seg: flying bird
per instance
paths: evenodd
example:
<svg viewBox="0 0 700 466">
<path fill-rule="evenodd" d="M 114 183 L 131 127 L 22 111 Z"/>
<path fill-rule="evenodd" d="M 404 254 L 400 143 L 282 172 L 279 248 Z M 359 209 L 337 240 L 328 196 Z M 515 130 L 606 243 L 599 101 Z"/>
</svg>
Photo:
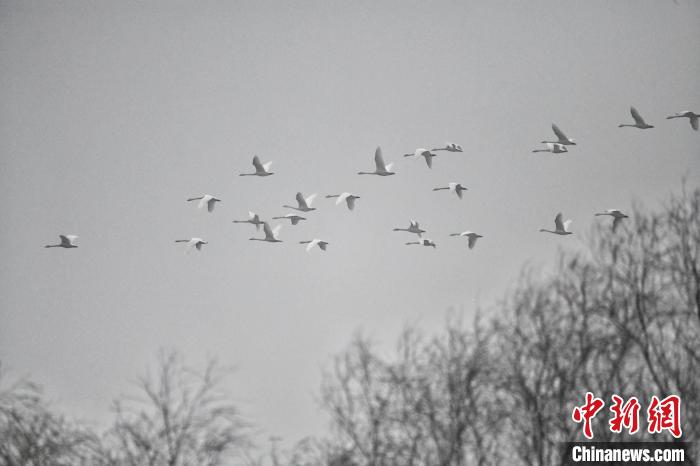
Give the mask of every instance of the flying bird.
<svg viewBox="0 0 700 466">
<path fill-rule="evenodd" d="M 202 247 L 202 245 L 207 244 L 209 243 L 200 238 L 192 238 L 190 239 L 175 240 L 175 242 L 182 242 L 187 243 L 187 247 L 188 247 L 187 251 L 191 251 L 194 247 L 195 248 L 199 251 L 201 251 Z"/>
<path fill-rule="evenodd" d="M 221 202 L 221 200 L 211 195 L 207 194 L 199 197 L 195 197 L 187 199 L 188 203 L 190 201 L 200 200 L 197 207 L 201 210 L 206 205 L 208 212 L 213 212 L 216 202 Z"/>
<path fill-rule="evenodd" d="M 381 148 L 377 146 L 374 159 L 376 168 L 374 172 L 358 172 L 359 175 L 369 175 L 388 176 L 396 174 L 390 171 L 393 164 L 385 164 L 382 154 Z"/>
<path fill-rule="evenodd" d="M 545 149 L 537 149 L 532 151 L 533 153 L 540 152 L 550 152 L 556 154 L 569 152 L 565 145 L 559 143 L 555 143 L 547 142 Z"/>
<path fill-rule="evenodd" d="M 416 245 L 429 246 L 435 248 L 436 248 L 436 243 L 429 239 L 423 239 L 419 241 L 410 242 L 404 243 L 407 245 Z"/>
<path fill-rule="evenodd" d="M 311 205 L 317 194 L 313 194 L 305 198 L 304 197 L 301 192 L 297 192 L 296 196 L 296 200 L 298 204 L 298 208 L 293 206 L 285 205 L 282 207 L 294 209 L 303 212 L 307 212 L 312 211 L 317 209 L 310 206 Z"/>
<path fill-rule="evenodd" d="M 305 241 L 300 241 L 299 244 L 307 244 L 306 251 L 309 252 L 313 247 L 318 246 L 322 251 L 326 251 L 327 246 L 329 243 L 320 239 L 314 238 L 316 239 Z"/>
<path fill-rule="evenodd" d="M 408 228 L 394 228 L 393 231 L 404 231 L 416 234 L 420 237 L 422 236 L 422 233 L 426 233 L 424 232 L 426 231 L 421 229 L 418 222 L 414 220 L 410 220 L 410 223 Z"/>
<path fill-rule="evenodd" d="M 354 210 L 356 198 L 357 200 L 361 197 L 347 192 L 343 192 L 342 194 L 327 195 L 326 198 L 337 198 L 335 204 L 338 205 L 342 202 L 345 201 L 349 210 Z"/>
<path fill-rule="evenodd" d="M 295 214 L 287 214 L 283 216 L 273 217 L 271 218 L 274 219 L 286 219 L 290 220 L 292 225 L 296 225 L 302 220 L 306 220 L 306 218 L 300 216 Z"/>
<path fill-rule="evenodd" d="M 603 212 L 594 214 L 597 216 L 609 216 L 613 217 L 612 229 L 614 233 L 621 222 L 623 218 L 629 218 L 629 216 L 625 214 L 618 209 L 607 209 Z"/>
<path fill-rule="evenodd" d="M 691 111 L 686 110 L 666 117 L 667 119 L 682 118 L 688 118 L 691 126 L 695 131 L 698 131 L 700 114 L 697 114 Z"/>
<path fill-rule="evenodd" d="M 555 143 L 563 145 L 576 145 L 576 142 L 574 140 L 567 137 L 556 124 L 552 124 L 552 129 L 558 139 L 557 141 L 542 141 L 542 143 Z"/>
<path fill-rule="evenodd" d="M 439 151 L 443 150 L 453 152 L 463 152 L 462 146 L 452 143 L 447 142 L 445 147 L 439 148 L 433 148 L 432 151 Z"/>
<path fill-rule="evenodd" d="M 59 235 L 60 239 L 60 243 L 58 244 L 46 245 L 45 248 L 59 247 L 64 248 L 76 248 L 78 247 L 75 243 L 79 237 L 75 235 Z"/>
<path fill-rule="evenodd" d="M 253 158 L 252 163 L 256 171 L 253 173 L 242 173 L 238 176 L 269 176 L 275 174 L 269 171 L 270 165 L 271 167 L 272 162 L 270 161 L 264 164 L 261 163 L 259 158 L 256 154 Z"/>
<path fill-rule="evenodd" d="M 630 111 L 633 118 L 636 124 L 619 124 L 618 127 L 635 127 L 641 129 L 645 129 L 654 128 L 654 126 L 647 124 L 636 109 L 635 107 L 630 107 Z"/>
<path fill-rule="evenodd" d="M 233 223 L 249 223 L 255 225 L 257 231 L 258 230 L 259 231 L 260 226 L 264 223 L 259 217 L 259 215 L 253 212 L 249 211 L 248 213 L 250 217 L 246 220 L 233 220 Z"/>
<path fill-rule="evenodd" d="M 282 242 L 282 240 L 278 239 L 279 230 L 281 229 L 281 225 L 277 225 L 274 229 L 275 230 L 271 229 L 268 223 L 264 221 L 263 226 L 263 230 L 265 234 L 265 238 L 251 238 L 249 240 L 270 242 L 274 243 L 278 242 Z"/>
<path fill-rule="evenodd" d="M 437 156 L 437 154 L 432 154 L 429 150 L 422 148 L 417 148 L 414 153 L 404 154 L 404 157 L 424 157 L 428 168 L 432 168 L 432 158 Z"/>
<path fill-rule="evenodd" d="M 469 249 L 473 249 L 478 239 L 479 238 L 483 237 L 483 236 L 473 232 L 469 231 L 465 231 L 461 233 L 453 233 L 449 236 L 454 236 L 467 237 L 468 239 L 468 245 Z"/>
<path fill-rule="evenodd" d="M 462 196 L 462 192 L 468 190 L 467 188 L 463 186 L 459 183 L 453 182 L 449 182 L 447 187 L 441 187 L 433 188 L 433 191 L 445 190 L 449 190 L 456 193 L 459 198 L 462 199 L 463 195 Z"/>
<path fill-rule="evenodd" d="M 568 220 L 562 223 L 562 213 L 558 213 L 555 218 L 555 230 L 540 229 L 539 232 L 547 232 L 560 235 L 568 235 L 573 233 L 568 230 L 573 220 Z"/>
</svg>

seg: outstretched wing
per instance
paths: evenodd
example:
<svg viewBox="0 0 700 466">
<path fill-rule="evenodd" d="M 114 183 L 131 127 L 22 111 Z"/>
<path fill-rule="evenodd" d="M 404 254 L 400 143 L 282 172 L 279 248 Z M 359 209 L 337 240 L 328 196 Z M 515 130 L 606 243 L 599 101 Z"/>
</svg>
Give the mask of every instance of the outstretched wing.
<svg viewBox="0 0 700 466">
<path fill-rule="evenodd" d="M 355 206 L 355 204 L 356 198 L 354 197 L 348 196 L 346 199 L 347 207 L 348 205 L 349 210 L 353 210 Z"/>
<path fill-rule="evenodd" d="M 572 223 L 572 220 L 568 219 L 570 220 L 566 220 L 563 225 L 564 229 L 564 231 L 569 232 L 570 232 L 570 228 Z"/>
<path fill-rule="evenodd" d="M 553 131 L 560 141 L 568 141 L 568 139 L 566 136 L 560 129 L 556 124 L 552 124 L 552 129 Z"/>
<path fill-rule="evenodd" d="M 351 193 L 343 192 L 342 194 L 338 195 L 336 200 L 335 204 L 338 205 L 342 202 L 346 200 L 350 194 Z"/>
<path fill-rule="evenodd" d="M 253 158 L 253 165 L 255 168 L 257 172 L 261 172 L 265 170 L 265 169 L 261 163 L 259 158 L 256 154 Z"/>
<path fill-rule="evenodd" d="M 386 169 L 385 163 L 382 154 L 381 147 L 378 146 L 375 152 L 375 158 L 374 158 L 377 171 L 385 171 Z"/>
<path fill-rule="evenodd" d="M 636 109 L 635 107 L 631 107 L 630 110 L 632 116 L 636 123 L 636 124 L 640 125 L 644 125 L 646 124 L 644 120 Z"/>
<path fill-rule="evenodd" d="M 194 244 L 194 245 L 198 251 L 201 251 L 203 243 L 204 242 L 199 241 L 195 243 Z"/>
<path fill-rule="evenodd" d="M 698 131 L 699 127 L 699 117 L 697 116 L 691 116 L 690 119 L 690 123 L 692 128 L 696 131 Z"/>
<path fill-rule="evenodd" d="M 469 249 L 473 249 L 473 248 L 475 245 L 478 238 L 477 236 L 472 236 L 474 235 L 470 236 L 469 235 L 468 244 Z"/>
<path fill-rule="evenodd" d="M 432 155 L 429 151 L 425 151 L 422 155 L 423 155 L 426 161 L 428 168 L 432 168 Z"/>
<path fill-rule="evenodd" d="M 622 219 L 621 217 L 614 217 L 612 225 L 612 229 L 614 233 L 615 232 L 618 227 Z"/>
<path fill-rule="evenodd" d="M 212 212 L 214 210 L 215 204 L 217 201 L 213 198 L 212 198 L 207 201 L 207 206 L 208 212 Z"/>
<path fill-rule="evenodd" d="M 558 231 L 562 231 L 564 230 L 564 226 L 562 218 L 562 214 L 561 212 L 557 214 L 555 218 L 555 229 Z"/>
<path fill-rule="evenodd" d="M 263 225 L 263 229 L 266 239 L 274 239 L 274 236 L 272 231 L 270 227 L 268 222 L 264 222 Z"/>
<path fill-rule="evenodd" d="M 304 209 L 308 207 L 308 206 L 301 192 L 297 192 L 296 197 L 299 207 L 300 208 Z"/>
<path fill-rule="evenodd" d="M 307 207 L 310 207 L 312 204 L 317 195 L 317 193 L 313 193 L 315 194 L 310 195 L 304 199 L 307 205 Z"/>
<path fill-rule="evenodd" d="M 71 246 L 74 240 L 78 237 L 74 235 L 59 235 L 59 236 L 61 240 L 61 246 Z"/>
</svg>

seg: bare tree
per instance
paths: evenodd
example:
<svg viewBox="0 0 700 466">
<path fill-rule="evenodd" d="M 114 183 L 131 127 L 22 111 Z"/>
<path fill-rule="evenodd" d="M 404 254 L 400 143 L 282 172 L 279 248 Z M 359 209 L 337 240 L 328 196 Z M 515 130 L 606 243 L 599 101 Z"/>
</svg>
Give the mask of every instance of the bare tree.
<svg viewBox="0 0 700 466">
<path fill-rule="evenodd" d="M 99 464 L 115 466 L 181 466 L 192 465 L 213 466 L 228 464 L 239 453 L 238 449 L 247 444 L 246 430 L 237 409 L 221 391 L 221 385 L 229 371 L 223 370 L 212 358 L 201 372 L 187 368 L 178 352 L 161 353 L 156 376 L 143 376 L 138 383 L 139 396 L 119 399 L 114 404 L 116 420 L 113 427 L 107 435 L 99 456 Z"/>
<path fill-rule="evenodd" d="M 91 464 L 90 459 L 97 443 L 95 437 L 85 428 L 67 420 L 61 415 L 51 410 L 44 399 L 41 388 L 33 383 L 22 379 L 9 384 L 6 388 L 0 385 L 0 464 L 7 466 L 53 466 L 86 465 Z M 0 370 L 0 384 L 5 380 Z"/>
<path fill-rule="evenodd" d="M 700 188 L 688 193 L 685 189 L 657 213 L 635 208 L 631 219 L 614 233 L 607 224 L 594 227 L 588 240 L 589 250 L 576 253 L 560 252 L 557 266 L 546 275 L 526 269 L 514 291 L 507 296 L 490 325 L 461 326 L 452 321 L 434 339 L 426 340 L 416 328 L 404 331 L 393 358 L 381 357 L 367 340 L 359 337 L 336 359 L 333 372 L 325 374 L 321 398 L 330 415 L 335 434 L 326 443 L 347 455 L 347 462 L 365 465 L 411 465 L 520 464 L 538 466 L 562 464 L 561 442 L 582 440 L 581 427 L 571 421 L 571 411 L 589 390 L 609 403 L 613 393 L 627 399 L 633 395 L 646 405 L 652 396 L 680 395 L 682 401 L 683 441 L 697 441 L 700 436 Z M 593 427 L 596 440 L 626 440 L 630 436 L 610 432 L 605 414 Z M 633 439 L 637 440 L 653 438 L 643 428 Z M 666 434 L 653 439 L 677 440 Z"/>
</svg>

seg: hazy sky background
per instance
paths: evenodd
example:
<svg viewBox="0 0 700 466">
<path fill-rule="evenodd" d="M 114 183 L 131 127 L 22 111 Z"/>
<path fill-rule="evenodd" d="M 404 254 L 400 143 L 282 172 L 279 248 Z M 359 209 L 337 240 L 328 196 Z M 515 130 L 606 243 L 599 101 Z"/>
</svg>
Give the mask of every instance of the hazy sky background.
<svg viewBox="0 0 700 466">
<path fill-rule="evenodd" d="M 666 114 L 687 109 L 700 112 L 700 1 L 611 1 L 354 2 L 0 1 L 0 6 L 0 257 L 0 357 L 4 367 L 44 384 L 51 399 L 71 414 L 101 423 L 108 418 L 110 402 L 152 363 L 158 348 L 179 348 L 193 365 L 201 365 L 208 353 L 237 368 L 230 389 L 246 416 L 268 435 L 282 435 L 287 442 L 324 431 L 325 419 L 316 402 L 321 370 L 360 327 L 389 349 L 406 322 L 436 330 L 450 306 L 471 315 L 477 305 L 487 307 L 504 294 L 525 262 L 547 266 L 559 247 L 576 247 L 593 222 L 596 210 L 614 207 L 629 211 L 634 199 L 655 207 L 686 178 L 692 188 L 700 182 L 700 135 L 684 120 L 665 120 Z M 287 213 L 296 192 L 320 193 L 308 221 L 281 229 L 281 244 L 250 242 L 255 227 L 230 223 L 254 210 L 266 218 Z M 552 121 L 580 143 L 566 156 L 530 153 L 550 137 Z M 440 152 L 431 171 L 422 160 L 404 159 L 400 154 L 447 141 L 462 144 L 464 154 Z M 407 226 L 410 217 L 419 220 L 439 248 L 405 247 L 415 236 L 390 230 Z M 355 175 L 371 169 L 377 144 L 399 174 L 385 178 Z M 560 210 L 573 221 L 574 236 L 562 237 L 539 233 Z M 272 178 L 238 177 L 250 171 L 252 154 L 274 161 Z M 362 195 L 353 213 L 322 197 L 343 190 Z M 212 215 L 184 199 L 207 192 L 223 199 Z M 210 242 L 201 253 L 185 255 L 175 239 L 199 236 Z M 79 249 L 43 249 L 60 234 L 79 234 Z M 654 129 L 616 128 L 631 121 L 628 106 L 635 105 Z M 447 234 L 467 229 L 484 234 L 474 250 Z M 317 237 L 330 241 L 329 251 L 307 253 L 297 241 Z M 451 181 L 463 182 L 469 189 L 462 201 L 446 191 L 430 191 Z"/>
</svg>

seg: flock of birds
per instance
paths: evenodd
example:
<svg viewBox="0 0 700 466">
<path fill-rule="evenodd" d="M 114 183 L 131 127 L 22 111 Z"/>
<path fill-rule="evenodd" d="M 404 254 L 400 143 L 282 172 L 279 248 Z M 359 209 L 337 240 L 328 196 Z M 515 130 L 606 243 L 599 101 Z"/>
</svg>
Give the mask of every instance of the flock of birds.
<svg viewBox="0 0 700 466">
<path fill-rule="evenodd" d="M 279 238 L 280 224 L 272 228 L 269 222 L 260 218 L 258 214 L 249 211 L 249 218 L 245 220 L 233 220 L 234 223 L 246 223 L 254 225 L 257 231 L 262 225 L 264 237 L 254 237 L 249 240 L 273 243 L 283 242 Z M 545 145 L 545 149 L 536 149 L 532 152 L 548 152 L 556 154 L 568 152 L 567 146 L 573 146 L 577 143 L 567 136 L 555 123 L 551 125 L 557 141 L 541 141 Z M 428 168 L 432 168 L 433 160 L 437 156 L 436 152 L 441 151 L 462 153 L 463 149 L 459 144 L 447 143 L 445 146 L 431 149 L 419 148 L 412 153 L 405 153 L 404 157 L 424 158 Z M 417 235 L 419 240 L 406 242 L 405 245 L 418 245 L 436 248 L 437 244 L 432 239 L 422 237 L 425 232 L 417 221 L 411 219 L 408 228 L 394 228 L 393 231 L 402 231 Z M 380 147 L 376 148 L 374 159 L 375 171 L 359 171 L 358 175 L 390 176 L 397 174 L 392 171 L 392 164 L 386 164 Z M 317 209 L 312 206 L 316 193 L 306 197 L 299 191 L 296 195 L 296 206 L 290 205 L 281 206 L 306 214 Z M 569 235 L 573 233 L 570 229 L 572 220 L 564 221 L 562 213 L 557 213 L 554 220 L 555 228 L 551 230 L 543 228 L 538 231 L 561 235 Z M 240 176 L 251 176 L 266 177 L 274 174 L 270 169 L 272 162 L 262 163 L 257 155 L 252 160 L 255 171 L 251 173 L 241 173 Z M 197 207 L 213 212 L 216 204 L 222 200 L 210 194 L 188 198 L 187 202 L 198 201 Z M 347 192 L 339 194 L 329 194 L 325 198 L 336 199 L 336 206 L 344 202 L 350 211 L 354 210 L 357 200 L 360 196 Z M 632 127 L 640 129 L 650 129 L 655 127 L 646 122 L 635 108 L 631 106 L 630 111 L 635 124 L 619 124 L 618 127 Z M 608 209 L 594 215 L 613 217 L 612 229 L 614 233 L 622 220 L 629 217 L 618 209 Z M 688 118 L 693 130 L 698 131 L 700 114 L 689 111 L 683 111 L 666 117 L 667 119 Z M 76 243 L 78 235 L 59 235 L 61 243 L 45 245 L 46 248 L 60 247 L 68 249 L 79 247 Z M 467 238 L 468 249 L 473 249 L 482 235 L 472 231 L 465 231 L 458 233 L 451 233 L 449 236 Z M 186 243 L 188 250 L 200 250 L 208 242 L 201 238 L 196 237 L 188 239 L 177 239 L 175 243 Z M 467 188 L 457 182 L 450 182 L 447 186 L 435 187 L 433 191 L 447 190 L 453 192 L 460 200 Z M 326 251 L 329 242 L 318 238 L 298 242 L 306 245 L 307 252 L 317 247 L 322 251 Z M 306 218 L 296 213 L 290 213 L 283 216 L 270 217 L 274 220 L 288 220 L 293 225 L 297 225 Z"/>
</svg>

